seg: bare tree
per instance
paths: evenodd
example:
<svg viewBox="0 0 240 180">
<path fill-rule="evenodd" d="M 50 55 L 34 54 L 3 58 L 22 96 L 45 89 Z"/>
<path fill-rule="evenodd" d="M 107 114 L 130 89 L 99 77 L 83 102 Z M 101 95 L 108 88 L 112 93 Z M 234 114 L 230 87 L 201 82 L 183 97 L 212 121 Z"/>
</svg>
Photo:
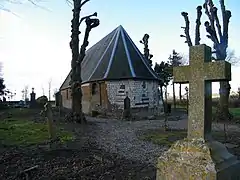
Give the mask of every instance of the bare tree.
<svg viewBox="0 0 240 180">
<path fill-rule="evenodd" d="M 152 60 L 151 60 L 153 56 L 153 55 L 149 53 L 148 43 L 148 39 L 151 37 L 147 34 L 145 34 L 142 39 L 141 41 L 140 39 L 140 43 L 144 45 L 144 55 L 150 66 L 152 67 Z"/>
<path fill-rule="evenodd" d="M 45 91 L 43 86 L 41 87 L 42 89 L 43 96 L 45 96 Z"/>
<path fill-rule="evenodd" d="M 22 100 L 24 101 L 28 101 L 28 85 L 25 85 L 23 90 L 21 91 L 22 93 Z"/>
<path fill-rule="evenodd" d="M 52 79 L 49 79 L 48 86 L 48 97 L 49 95 L 48 99 L 50 102 L 51 98 L 51 91 Z"/>
<path fill-rule="evenodd" d="M 12 13 L 12 14 L 17 15 L 9 9 L 4 6 L 4 3 L 9 3 L 19 5 L 27 4 L 28 3 L 33 5 L 42 9 L 48 10 L 48 9 L 44 7 L 39 5 L 42 1 L 43 3 L 43 0 L 2 0 L 2 4 L 0 1 L 0 10 L 1 10 Z"/>
<path fill-rule="evenodd" d="M 90 18 L 97 15 L 96 11 L 94 14 L 84 17 L 80 19 L 80 15 L 81 9 L 89 0 L 73 0 L 73 13 L 72 26 L 71 24 L 72 29 L 72 33 L 71 38 L 70 47 L 72 51 L 71 74 L 71 83 L 70 81 L 72 96 L 72 110 L 71 117 L 73 121 L 80 123 L 86 123 L 86 120 L 84 115 L 82 111 L 82 92 L 81 85 L 82 81 L 81 76 L 81 63 L 85 56 L 86 47 L 88 46 L 89 42 L 88 43 L 89 34 L 91 30 L 99 25 L 99 20 L 95 18 Z M 79 30 L 80 25 L 85 19 L 86 25 L 86 27 L 84 39 L 81 48 L 79 53 L 79 34 L 81 33 Z"/>
<path fill-rule="evenodd" d="M 211 0 L 205 0 L 205 2 L 203 6 L 198 6 L 197 9 L 197 16 L 195 34 L 195 45 L 199 45 L 201 40 L 200 35 L 200 31 L 202 11 L 202 7 L 205 9 L 205 13 L 207 16 L 209 20 L 204 23 L 206 30 L 207 34 L 208 33 L 207 37 L 212 40 L 213 44 L 214 53 L 216 57 L 215 60 L 227 60 L 228 37 L 228 33 L 229 21 L 231 17 L 231 11 L 227 10 L 226 9 L 224 0 L 219 0 L 220 3 L 222 15 L 222 25 L 221 25 L 219 20 L 217 11 L 218 11 L 217 7 L 215 7 L 213 1 Z M 220 120 L 229 119 L 229 121 L 232 117 L 229 111 L 228 107 L 228 103 L 230 92 L 231 87 L 228 81 L 223 81 L 221 82 L 220 83 L 220 87 L 219 91 L 220 95 L 219 109 L 218 118 Z M 185 21 L 186 27 L 182 27 L 184 30 L 185 35 L 180 35 L 181 37 L 185 37 L 186 39 L 185 43 L 187 43 L 189 47 L 193 45 L 189 33 L 189 23 L 188 13 L 186 12 L 181 12 L 182 16 L 183 16 Z"/>
</svg>

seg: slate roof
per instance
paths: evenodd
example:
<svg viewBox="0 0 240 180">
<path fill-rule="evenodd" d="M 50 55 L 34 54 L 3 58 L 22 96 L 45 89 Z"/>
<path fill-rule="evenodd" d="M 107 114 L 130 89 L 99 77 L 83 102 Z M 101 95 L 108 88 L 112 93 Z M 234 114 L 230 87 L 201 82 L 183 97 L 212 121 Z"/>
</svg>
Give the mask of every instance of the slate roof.
<svg viewBox="0 0 240 180">
<path fill-rule="evenodd" d="M 156 74 L 148 64 L 145 58 L 131 39 L 123 27 L 121 25 L 110 33 L 86 51 L 86 55 L 82 63 L 82 82 L 85 83 L 93 81 L 106 80 L 136 79 L 151 80 L 159 80 Z M 62 85 L 60 89 L 63 89 L 69 86 L 70 78 L 70 72 Z"/>
</svg>

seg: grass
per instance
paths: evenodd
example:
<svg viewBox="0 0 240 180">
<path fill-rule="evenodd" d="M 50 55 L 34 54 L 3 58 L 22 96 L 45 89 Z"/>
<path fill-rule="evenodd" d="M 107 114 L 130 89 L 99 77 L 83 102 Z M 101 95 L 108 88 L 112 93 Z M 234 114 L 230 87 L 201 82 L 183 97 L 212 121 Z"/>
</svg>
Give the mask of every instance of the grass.
<svg viewBox="0 0 240 180">
<path fill-rule="evenodd" d="M 10 112 L 12 113 L 12 117 L 0 121 L 0 142 L 1 144 L 22 146 L 36 144 L 42 143 L 48 140 L 49 140 L 49 138 L 48 127 L 46 123 L 36 123 L 30 120 L 31 116 L 27 114 L 31 113 L 29 109 L 24 109 L 22 110 L 18 109 L 14 109 Z M 58 138 L 59 137 L 62 143 L 64 143 L 67 141 L 73 140 L 73 134 L 69 132 L 59 128 L 55 127 L 55 131 Z"/>
<path fill-rule="evenodd" d="M 182 139 L 186 137 L 187 137 L 187 131 L 180 130 L 170 131 L 166 131 L 166 132 L 162 130 L 154 130 L 156 131 L 151 131 L 147 132 L 139 137 L 139 139 L 146 141 L 149 141 L 153 143 L 154 144 L 162 145 L 170 147 L 175 141 Z"/>
<path fill-rule="evenodd" d="M 152 130 L 147 132 L 140 136 L 139 137 L 140 140 L 148 141 L 153 143 L 154 144 L 161 145 L 165 146 L 170 147 L 175 141 L 183 139 L 187 137 L 187 132 L 188 131 L 184 130 L 164 131 L 161 129 L 157 130 Z M 225 140 L 224 133 L 216 131 L 215 130 L 212 134 L 213 138 L 223 143 L 225 142 Z"/>
<path fill-rule="evenodd" d="M 234 118 L 240 118 L 240 108 L 229 108 L 230 113 L 232 114 Z M 213 114 L 216 114 L 216 109 L 217 111 L 216 107 L 212 107 L 212 110 Z"/>
<path fill-rule="evenodd" d="M 230 112 L 232 113 L 234 117 L 236 117 L 240 118 L 240 108 L 230 108 Z"/>
</svg>

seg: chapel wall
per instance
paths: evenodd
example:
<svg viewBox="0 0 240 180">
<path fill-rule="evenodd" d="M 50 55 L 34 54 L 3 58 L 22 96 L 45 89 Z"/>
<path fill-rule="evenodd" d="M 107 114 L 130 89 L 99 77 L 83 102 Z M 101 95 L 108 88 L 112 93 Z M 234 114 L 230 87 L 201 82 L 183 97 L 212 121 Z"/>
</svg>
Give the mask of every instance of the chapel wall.
<svg viewBox="0 0 240 180">
<path fill-rule="evenodd" d="M 119 81 L 107 81 L 107 91 L 109 103 L 118 105 L 120 109 L 123 109 L 124 103 L 123 105 L 123 101 L 126 96 L 126 92 L 128 92 L 128 96 L 130 99 L 132 108 L 146 108 L 144 107 L 153 108 L 157 106 L 158 106 L 159 101 L 158 90 L 158 82 L 156 81 L 148 80 L 142 81 L 144 80 L 123 80 Z"/>
</svg>

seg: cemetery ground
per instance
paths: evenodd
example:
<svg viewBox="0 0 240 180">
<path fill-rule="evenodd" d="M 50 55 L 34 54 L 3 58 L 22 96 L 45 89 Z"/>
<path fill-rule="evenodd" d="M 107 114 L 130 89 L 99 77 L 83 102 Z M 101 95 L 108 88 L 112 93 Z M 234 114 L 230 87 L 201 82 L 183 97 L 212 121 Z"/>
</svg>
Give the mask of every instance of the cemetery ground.
<svg viewBox="0 0 240 180">
<path fill-rule="evenodd" d="M 171 131 L 163 132 L 164 119 L 155 120 L 125 121 L 110 119 L 87 117 L 88 123 L 86 126 L 64 121 L 64 117 L 60 117 L 56 110 L 54 113 L 54 119 L 55 131 L 58 138 L 49 146 L 47 125 L 43 117 L 39 115 L 40 110 L 22 109 L 11 109 L 1 113 L 0 128 L 0 179 L 26 179 L 26 174 L 23 170 L 29 170 L 30 179 L 70 179 L 151 179 L 155 179 L 157 158 L 175 141 L 186 137 L 187 120 L 185 119 L 186 115 L 185 111 L 180 111 L 180 121 L 170 117 L 168 124 Z M 233 122 L 227 125 L 228 139 L 228 143 L 229 151 L 240 157 L 240 129 L 238 123 Z M 213 137 L 219 141 L 225 142 L 222 123 L 213 123 Z M 240 119 L 240 108 L 234 108 L 230 110 L 234 113 L 235 120 Z"/>
</svg>

